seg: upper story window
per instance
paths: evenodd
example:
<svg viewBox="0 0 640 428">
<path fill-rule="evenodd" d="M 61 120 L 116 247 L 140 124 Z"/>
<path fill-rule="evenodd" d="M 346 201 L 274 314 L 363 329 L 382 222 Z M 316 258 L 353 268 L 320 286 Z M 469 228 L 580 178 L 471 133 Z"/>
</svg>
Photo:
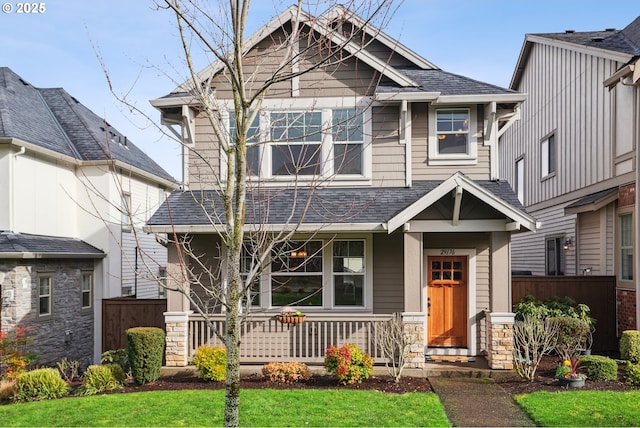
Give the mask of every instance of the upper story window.
<svg viewBox="0 0 640 428">
<path fill-rule="evenodd" d="M 300 110 L 262 110 L 248 129 L 247 167 L 250 176 L 279 181 L 296 177 L 303 180 L 319 177 L 334 177 L 339 181 L 369 179 L 371 174 L 371 145 L 366 143 L 368 132 L 370 110 L 353 108 L 320 108 L 314 111 Z M 235 118 L 232 111 L 229 111 L 229 128 L 230 136 L 234 137 L 236 130 Z"/>
<path fill-rule="evenodd" d="M 543 139 L 541 143 L 541 177 L 544 178 L 550 176 L 554 174 L 556 170 L 556 145 L 555 136 L 552 134 Z"/>
<path fill-rule="evenodd" d="M 435 132 L 430 132 L 429 143 L 429 164 L 436 165 L 467 165 L 477 163 L 477 139 L 474 133 L 476 120 L 474 115 L 469 108 L 458 108 L 436 109 L 432 107 L 429 114 L 430 122 L 429 129 L 435 129 Z"/>
<path fill-rule="evenodd" d="M 515 167 L 515 190 L 517 197 L 520 202 L 524 204 L 524 159 L 522 157 L 516 160 Z"/>
<path fill-rule="evenodd" d="M 131 232 L 131 207 L 132 205 L 131 194 L 126 192 L 122 194 L 121 203 L 121 224 L 123 232 Z"/>
</svg>

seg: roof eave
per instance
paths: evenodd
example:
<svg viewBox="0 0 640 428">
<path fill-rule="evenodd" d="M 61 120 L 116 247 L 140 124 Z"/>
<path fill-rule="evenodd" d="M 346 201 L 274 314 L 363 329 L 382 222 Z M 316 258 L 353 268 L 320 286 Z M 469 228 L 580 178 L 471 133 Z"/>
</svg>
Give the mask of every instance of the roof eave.
<svg viewBox="0 0 640 428">
<path fill-rule="evenodd" d="M 0 258 L 9 259 L 101 259 L 106 257 L 106 253 L 70 253 L 48 252 L 0 252 Z"/>
</svg>

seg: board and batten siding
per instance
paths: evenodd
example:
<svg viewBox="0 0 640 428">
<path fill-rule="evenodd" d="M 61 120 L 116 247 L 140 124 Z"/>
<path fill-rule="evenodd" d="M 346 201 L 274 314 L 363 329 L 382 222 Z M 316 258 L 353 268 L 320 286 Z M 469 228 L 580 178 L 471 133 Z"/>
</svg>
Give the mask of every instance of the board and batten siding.
<svg viewBox="0 0 640 428">
<path fill-rule="evenodd" d="M 564 215 L 564 205 L 558 205 L 528 213 L 542 223 L 542 228 L 535 232 L 516 233 L 512 235 L 512 245 L 511 249 L 512 259 L 512 270 L 519 271 L 531 271 L 533 275 L 545 275 L 545 240 L 550 237 L 563 236 L 567 238 L 576 236 L 576 214 Z M 576 248 L 565 250 L 565 275 L 575 275 Z"/>
<path fill-rule="evenodd" d="M 612 178 L 615 173 L 612 145 L 612 106 L 614 94 L 604 87 L 603 81 L 614 73 L 622 64 L 612 60 L 556 46 L 536 42 L 530 52 L 526 67 L 522 74 L 519 86 L 514 89 L 529 95 L 521 107 L 521 118 L 502 136 L 500 144 L 500 164 L 501 178 L 514 184 L 515 160 L 524 158 L 525 189 L 523 205 L 530 206 Z M 541 176 L 541 141 L 551 134 L 555 135 L 556 149 L 556 174 L 544 180 Z"/>
</svg>

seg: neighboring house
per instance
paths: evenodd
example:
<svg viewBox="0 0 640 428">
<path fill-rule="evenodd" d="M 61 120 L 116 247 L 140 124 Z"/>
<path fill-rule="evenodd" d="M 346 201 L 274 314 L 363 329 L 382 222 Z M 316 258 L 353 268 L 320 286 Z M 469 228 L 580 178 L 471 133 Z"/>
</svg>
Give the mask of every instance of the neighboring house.
<svg viewBox="0 0 640 428">
<path fill-rule="evenodd" d="M 637 73 L 632 85 L 631 80 L 640 50 L 640 17 L 622 30 L 608 29 L 603 31 L 536 34 L 527 35 L 510 85 L 511 89 L 527 94 L 527 100 L 522 104 L 519 122 L 506 131 L 499 142 L 501 177 L 512 183 L 517 194 L 529 213 L 542 222 L 542 228 L 535 234 L 526 233 L 514 236 L 512 247 L 512 263 L 514 271 L 528 271 L 535 275 L 615 275 L 617 279 L 618 330 L 638 329 L 637 278 L 638 265 L 637 248 L 638 221 L 636 216 L 637 148 L 640 141 Z"/>
<path fill-rule="evenodd" d="M 52 363 L 65 357 L 86 363 L 100 359 L 102 332 L 101 299 L 135 294 L 139 297 L 159 297 L 159 286 L 142 261 L 146 261 L 155 271 L 166 265 L 166 248 L 156 242 L 155 237 L 141 232 L 143 223 L 164 199 L 165 193 L 176 188 L 174 179 L 125 137 L 61 88 L 49 89 L 36 88 L 6 67 L 0 67 L 0 198 L 0 280 L 2 301 L 0 324 L 2 332 L 18 326 L 29 326 L 34 340 L 31 345 L 39 354 L 41 363 Z M 123 206 L 132 213 L 131 217 L 123 215 Z"/>
<path fill-rule="evenodd" d="M 352 26 L 364 28 L 368 43 L 362 47 L 351 41 L 347 49 L 355 54 L 337 67 L 323 67 L 271 90 L 253 127 L 268 142 L 252 147 L 250 155 L 251 184 L 247 202 L 247 232 L 296 226 L 297 234 L 283 255 L 271 261 L 261 275 L 250 315 L 243 325 L 242 362 L 263 362 L 289 359 L 321 363 L 327 346 L 353 341 L 380 360 L 372 335 L 373 325 L 398 313 L 416 334 L 410 365 L 421 366 L 428 357 L 458 356 L 462 358 L 486 355 L 491 368 L 512 368 L 511 339 L 512 328 L 510 242 L 512 232 L 536 230 L 536 220 L 526 213 L 507 182 L 498 179 L 497 138 L 512 122 L 525 95 L 444 71 L 384 34 L 367 26 L 358 18 L 339 8 L 336 15 L 349 17 L 342 28 Z M 189 82 L 151 104 L 160 110 L 163 122 L 183 126 L 188 190 L 176 190 L 148 222 L 147 230 L 186 236 L 202 263 L 219 258 L 226 251 L 216 229 L 221 220 L 212 207 L 222 206 L 212 176 L 225 176 L 223 155 L 202 109 L 187 90 Z M 168 296 L 166 364 L 186 365 L 198 345 L 217 340 L 183 295 L 170 290 Z M 297 12 L 291 7 L 246 41 L 246 64 L 279 64 L 277 58 L 267 58 Z M 217 62 L 199 73 L 209 83 L 220 106 L 227 105 L 233 96 Z M 295 327 L 281 326 L 273 319 L 281 307 L 299 301 L 308 319 Z M 183 270 L 182 259 L 194 266 L 176 245 L 169 245 L 170 286 Z M 303 14 L 303 25 L 318 25 L 319 44 L 341 40 L 332 29 Z M 314 165 L 295 177 L 289 172 L 306 164 Z M 228 111 L 221 110 L 224 125 L 233 128 Z M 224 314 L 212 318 L 223 329 Z M 296 268 L 309 256 L 303 272 Z M 330 124 L 315 134 L 319 123 Z M 268 68 L 255 75 L 270 75 Z M 206 173 L 206 165 L 213 165 L 213 172 Z M 344 160 L 345 149 L 354 154 Z"/>
</svg>

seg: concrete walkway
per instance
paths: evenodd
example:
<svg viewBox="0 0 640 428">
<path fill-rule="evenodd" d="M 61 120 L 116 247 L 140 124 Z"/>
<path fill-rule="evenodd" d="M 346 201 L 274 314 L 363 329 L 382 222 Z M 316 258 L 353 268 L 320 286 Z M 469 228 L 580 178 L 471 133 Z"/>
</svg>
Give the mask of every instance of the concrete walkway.
<svg viewBox="0 0 640 428">
<path fill-rule="evenodd" d="M 433 376 L 429 380 L 434 391 L 439 397 L 452 424 L 456 427 L 532 427 L 536 426 L 526 413 L 519 408 L 507 393 L 492 380 L 487 378 Z"/>
</svg>

